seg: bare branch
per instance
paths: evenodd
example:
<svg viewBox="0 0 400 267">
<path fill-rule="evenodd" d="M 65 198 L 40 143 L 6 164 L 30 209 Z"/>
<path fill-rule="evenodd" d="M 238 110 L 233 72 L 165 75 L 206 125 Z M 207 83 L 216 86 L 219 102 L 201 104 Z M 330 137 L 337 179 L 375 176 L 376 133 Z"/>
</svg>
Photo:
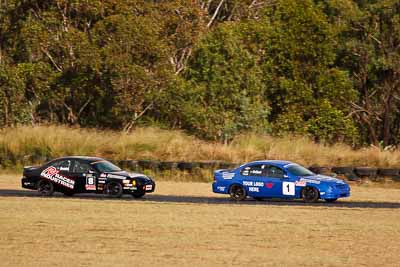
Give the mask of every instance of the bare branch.
<svg viewBox="0 0 400 267">
<path fill-rule="evenodd" d="M 62 68 L 57 65 L 57 64 L 51 55 L 45 48 L 41 47 L 41 51 L 48 57 L 56 69 L 60 72 L 62 72 Z"/>
<path fill-rule="evenodd" d="M 215 20 L 222 6 L 225 1 L 226 0 L 221 0 L 214 13 L 212 17 L 207 25 L 207 29 L 208 27 L 209 29 Z"/>
<path fill-rule="evenodd" d="M 124 127 L 124 131 L 127 132 L 129 132 L 132 128 L 136 121 L 145 114 L 145 112 L 151 108 L 154 104 L 154 101 L 152 102 L 146 107 L 142 110 L 142 112 L 137 115 L 135 115 L 133 119 Z"/>
<path fill-rule="evenodd" d="M 83 111 L 87 106 L 93 98 L 94 97 L 89 97 L 89 98 L 80 109 L 78 113 L 78 117 L 80 117 L 80 116 Z"/>
</svg>

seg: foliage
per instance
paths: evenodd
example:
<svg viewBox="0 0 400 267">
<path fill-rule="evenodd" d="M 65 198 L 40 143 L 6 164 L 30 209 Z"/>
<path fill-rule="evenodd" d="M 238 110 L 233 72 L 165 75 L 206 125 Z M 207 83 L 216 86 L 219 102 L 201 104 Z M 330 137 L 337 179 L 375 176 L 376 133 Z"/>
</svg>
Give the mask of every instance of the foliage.
<svg viewBox="0 0 400 267">
<path fill-rule="evenodd" d="M 204 39 L 195 47 L 192 60 L 189 61 L 188 68 L 185 74 L 185 79 L 189 82 L 182 92 L 182 104 L 183 125 L 205 137 L 223 141 L 231 140 L 236 134 L 244 130 L 265 130 L 267 126 L 267 117 L 269 109 L 262 97 L 265 87 L 262 81 L 262 72 L 257 63 L 255 57 L 246 50 L 235 35 L 235 29 L 229 25 L 218 29 Z"/>
<path fill-rule="evenodd" d="M 61 123 L 86 127 L 109 128 L 131 130 L 138 125 L 153 124 L 186 130 L 202 138 L 228 142 L 243 131 L 267 132 L 278 135 L 296 133 L 309 135 L 317 141 L 331 143 L 344 141 L 353 145 L 378 144 L 388 145 L 400 143 L 400 3 L 395 0 L 374 1 L 370 0 L 262 0 L 254 1 L 198 0 L 194 1 L 176 0 L 169 1 L 115 0 L 92 1 L 74 0 L 39 1 L 0 1 L 0 127 L 22 124 Z"/>
</svg>

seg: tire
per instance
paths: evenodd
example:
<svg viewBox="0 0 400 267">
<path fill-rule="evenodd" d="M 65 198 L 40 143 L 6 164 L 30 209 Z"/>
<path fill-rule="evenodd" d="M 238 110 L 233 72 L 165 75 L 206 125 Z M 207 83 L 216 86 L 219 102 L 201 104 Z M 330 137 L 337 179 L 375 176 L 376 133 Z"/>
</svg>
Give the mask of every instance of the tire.
<svg viewBox="0 0 400 267">
<path fill-rule="evenodd" d="M 321 166 L 310 166 L 308 169 L 316 174 L 329 174 L 331 170 L 330 169 L 329 167 Z"/>
<path fill-rule="evenodd" d="M 189 162 L 179 162 L 177 166 L 181 171 L 186 171 L 184 170 L 191 171 L 193 168 L 193 164 Z"/>
<path fill-rule="evenodd" d="M 50 181 L 43 179 L 39 181 L 37 185 L 38 192 L 43 196 L 50 196 L 54 194 L 54 186 Z"/>
<path fill-rule="evenodd" d="M 253 199 L 255 199 L 257 201 L 261 201 L 265 200 L 261 197 L 253 197 Z"/>
<path fill-rule="evenodd" d="M 303 201 L 307 203 L 313 203 L 318 201 L 319 197 L 319 192 L 316 188 L 312 187 L 305 187 L 302 191 L 301 193 Z"/>
<path fill-rule="evenodd" d="M 224 169 L 229 170 L 234 168 L 238 166 L 236 163 L 225 162 L 221 162 L 220 161 L 219 166 L 220 169 Z"/>
<path fill-rule="evenodd" d="M 332 198 L 334 199 L 325 199 L 325 201 L 329 203 L 333 203 L 333 202 L 337 201 L 337 198 Z"/>
<path fill-rule="evenodd" d="M 383 176 L 394 177 L 399 175 L 400 171 L 399 169 L 389 168 L 381 168 L 379 169 L 378 170 L 378 175 Z"/>
<path fill-rule="evenodd" d="M 142 198 L 145 194 L 145 192 L 136 192 L 132 193 L 132 196 L 137 199 L 140 198 Z"/>
<path fill-rule="evenodd" d="M 119 165 L 123 168 L 125 168 L 129 170 L 137 170 L 138 168 L 138 162 L 133 160 L 121 160 L 119 163 Z"/>
<path fill-rule="evenodd" d="M 123 192 L 123 188 L 121 184 L 121 183 L 113 181 L 110 182 L 105 185 L 104 191 L 104 195 L 105 194 L 111 197 L 115 198 L 119 198 L 122 196 Z"/>
<path fill-rule="evenodd" d="M 178 165 L 178 163 L 176 162 L 160 162 L 160 170 L 164 171 L 167 170 L 172 170 L 177 169 Z"/>
<path fill-rule="evenodd" d="M 350 174 L 346 174 L 344 175 L 347 180 L 352 181 L 359 181 L 362 179 L 353 173 L 348 173 Z"/>
<path fill-rule="evenodd" d="M 353 173 L 354 168 L 352 167 L 332 167 L 331 170 L 332 172 L 341 175 L 339 174 L 344 174 Z"/>
<path fill-rule="evenodd" d="M 363 167 L 359 167 L 355 168 L 355 173 L 359 176 L 376 177 L 378 169 L 377 168 Z"/>
<path fill-rule="evenodd" d="M 199 162 L 200 168 L 205 169 L 213 169 L 214 165 L 215 165 L 214 162 Z"/>
<path fill-rule="evenodd" d="M 231 198 L 236 201 L 244 201 L 242 200 L 246 199 L 247 194 L 245 188 L 244 190 L 243 186 L 235 184 L 230 187 L 229 192 Z"/>
<path fill-rule="evenodd" d="M 160 163 L 159 161 L 145 160 L 139 160 L 138 162 L 138 166 L 142 168 L 144 170 L 157 170 L 159 167 Z"/>
</svg>

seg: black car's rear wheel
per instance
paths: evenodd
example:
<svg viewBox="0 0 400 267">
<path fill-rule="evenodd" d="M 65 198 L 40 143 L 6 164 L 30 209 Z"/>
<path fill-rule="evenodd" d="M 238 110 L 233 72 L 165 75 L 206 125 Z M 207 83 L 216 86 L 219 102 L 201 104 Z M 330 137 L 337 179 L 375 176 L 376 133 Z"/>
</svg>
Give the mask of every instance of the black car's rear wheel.
<svg viewBox="0 0 400 267">
<path fill-rule="evenodd" d="M 105 194 L 115 198 L 118 198 L 122 196 L 123 192 L 123 188 L 121 184 L 121 183 L 113 181 L 108 183 L 105 186 L 104 192 Z"/>
<path fill-rule="evenodd" d="M 140 198 L 144 196 L 145 194 L 145 192 L 133 192 L 132 195 L 134 198 Z"/>
<path fill-rule="evenodd" d="M 37 187 L 38 192 L 43 196 L 49 196 L 53 195 L 54 191 L 54 186 L 50 181 L 42 179 L 42 180 L 39 181 Z"/>
<path fill-rule="evenodd" d="M 305 202 L 310 203 L 317 202 L 319 198 L 319 193 L 317 189 L 313 187 L 305 187 L 302 191 L 302 198 L 304 201 Z"/>
<path fill-rule="evenodd" d="M 239 201 L 241 201 L 245 199 L 247 195 L 246 190 L 242 187 L 244 186 L 238 185 L 232 185 L 229 190 L 230 197 L 234 200 Z"/>
<path fill-rule="evenodd" d="M 336 201 L 337 199 L 338 198 L 334 198 L 332 199 L 325 199 L 326 202 L 331 203 Z"/>
</svg>

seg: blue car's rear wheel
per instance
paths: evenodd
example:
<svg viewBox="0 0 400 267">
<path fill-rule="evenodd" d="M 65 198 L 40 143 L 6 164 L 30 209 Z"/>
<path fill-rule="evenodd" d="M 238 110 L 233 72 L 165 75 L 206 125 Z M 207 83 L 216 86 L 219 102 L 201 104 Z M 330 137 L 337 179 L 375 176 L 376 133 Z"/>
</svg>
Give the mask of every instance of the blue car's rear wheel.
<svg viewBox="0 0 400 267">
<path fill-rule="evenodd" d="M 229 190 L 230 197 L 234 200 L 239 201 L 241 201 L 245 199 L 247 195 L 246 190 L 240 185 L 235 184 L 231 186 Z"/>
<path fill-rule="evenodd" d="M 317 202 L 319 198 L 319 192 L 316 188 L 312 187 L 304 187 L 302 191 L 302 198 L 304 202 L 309 203 Z"/>
</svg>

